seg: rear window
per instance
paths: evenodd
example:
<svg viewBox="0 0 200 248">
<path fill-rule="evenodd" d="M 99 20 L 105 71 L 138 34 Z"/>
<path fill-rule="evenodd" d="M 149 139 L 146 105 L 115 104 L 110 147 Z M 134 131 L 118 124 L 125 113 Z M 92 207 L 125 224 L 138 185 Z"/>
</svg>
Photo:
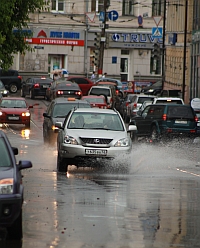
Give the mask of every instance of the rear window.
<svg viewBox="0 0 200 248">
<path fill-rule="evenodd" d="M 40 78 L 36 79 L 37 83 L 48 83 L 50 84 L 54 81 L 51 79 L 43 79 Z"/>
<path fill-rule="evenodd" d="M 158 101 L 157 99 L 155 103 L 159 103 L 160 104 L 164 103 L 171 104 L 169 103 L 174 104 L 182 104 L 184 103 L 180 100 L 172 100 L 162 99 L 160 100 L 159 98 Z"/>
<path fill-rule="evenodd" d="M 79 86 L 77 84 L 73 84 L 72 82 L 72 84 L 66 83 L 62 84 L 64 83 L 60 84 L 59 84 L 55 87 L 58 89 L 79 89 Z"/>
<path fill-rule="evenodd" d="M 78 107 L 85 108 L 90 108 L 90 104 L 88 103 L 83 103 L 83 102 L 79 104 L 79 103 L 75 102 L 77 103 L 60 104 L 56 104 L 54 107 L 52 117 L 56 118 L 57 117 L 63 117 L 63 118 L 68 114 L 71 109 L 75 107 L 80 108 Z"/>
<path fill-rule="evenodd" d="M 110 90 L 109 89 L 101 88 L 92 88 L 90 92 L 90 95 L 103 95 L 110 96 Z"/>
<path fill-rule="evenodd" d="M 146 101 L 152 101 L 155 99 L 152 97 L 139 97 L 138 99 L 138 103 L 142 103 Z"/>
<path fill-rule="evenodd" d="M 18 71 L 14 70 L 7 70 L 9 71 L 0 70 L 0 76 L 4 77 L 2 76 L 9 76 L 7 77 L 12 76 L 18 76 Z"/>
<path fill-rule="evenodd" d="M 167 113 L 168 117 L 172 117 L 185 118 L 192 118 L 190 119 L 194 118 L 194 114 L 191 108 L 190 107 L 180 106 L 170 106 L 168 107 L 168 111 Z"/>
</svg>

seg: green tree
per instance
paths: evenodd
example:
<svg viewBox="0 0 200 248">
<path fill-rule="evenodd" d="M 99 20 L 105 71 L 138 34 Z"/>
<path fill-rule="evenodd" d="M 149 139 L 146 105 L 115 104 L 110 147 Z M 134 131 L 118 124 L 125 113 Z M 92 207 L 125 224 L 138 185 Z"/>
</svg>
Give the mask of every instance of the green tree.
<svg viewBox="0 0 200 248">
<path fill-rule="evenodd" d="M 37 10 L 39 11 L 44 4 L 43 0 L 0 0 L 0 6 L 1 4 L 0 13 L 0 67 L 6 70 L 10 67 L 13 63 L 14 54 L 19 53 L 17 52 L 24 53 L 28 50 L 30 52 L 31 48 L 29 44 L 25 42 L 25 37 L 30 37 L 31 34 L 27 34 L 24 32 L 22 32 L 23 29 L 28 27 L 29 20 L 29 13 L 33 13 Z M 14 29 L 18 30 L 17 32 L 13 32 Z"/>
</svg>

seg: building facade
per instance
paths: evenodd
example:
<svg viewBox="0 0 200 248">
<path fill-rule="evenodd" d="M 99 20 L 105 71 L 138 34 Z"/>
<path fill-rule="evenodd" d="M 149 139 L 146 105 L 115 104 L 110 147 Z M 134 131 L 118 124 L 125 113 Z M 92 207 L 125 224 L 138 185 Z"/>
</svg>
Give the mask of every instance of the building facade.
<svg viewBox="0 0 200 248">
<path fill-rule="evenodd" d="M 51 74 L 51 71 L 58 68 L 64 68 L 68 70 L 70 74 L 83 75 L 89 77 L 93 70 L 99 71 L 94 62 L 94 41 L 96 33 L 101 33 L 102 29 L 102 12 L 104 12 L 104 0 L 79 1 L 73 3 L 68 0 L 54 0 L 50 1 L 46 1 L 42 11 L 30 15 L 29 31 L 34 35 L 27 41 L 33 49 L 33 52 L 28 52 L 24 55 L 19 54 L 15 57 L 13 67 L 14 68 L 25 74 Z M 161 78 L 162 73 L 161 69 L 162 51 L 156 60 L 152 57 L 153 49 L 153 45 L 155 42 L 162 46 L 162 19 L 163 9 L 161 0 L 153 0 L 154 4 L 152 4 L 152 0 L 147 0 L 144 4 L 133 1 L 122 0 L 118 2 L 110 1 L 107 7 L 105 16 L 106 20 L 106 39 L 107 48 L 104 49 L 103 72 L 107 72 L 109 76 L 115 77 L 125 81 L 142 80 L 156 81 Z M 157 17 L 157 23 L 155 22 L 154 17 Z M 117 11 L 117 18 L 115 15 Z"/>
</svg>

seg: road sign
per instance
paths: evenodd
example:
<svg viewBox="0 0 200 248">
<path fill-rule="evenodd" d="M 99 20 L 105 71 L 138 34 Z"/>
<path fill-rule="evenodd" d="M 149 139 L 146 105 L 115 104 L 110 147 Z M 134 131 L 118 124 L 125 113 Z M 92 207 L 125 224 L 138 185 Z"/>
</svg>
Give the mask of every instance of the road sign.
<svg viewBox="0 0 200 248">
<path fill-rule="evenodd" d="M 94 21 L 96 13 L 94 12 L 90 12 L 86 13 L 86 15 L 91 22 L 95 22 Z"/>
<path fill-rule="evenodd" d="M 163 36 L 163 28 L 161 27 L 153 27 L 152 30 L 152 37 L 155 38 L 162 38 Z"/>
<path fill-rule="evenodd" d="M 162 16 L 153 16 L 154 21 L 156 25 L 157 26 L 158 26 L 162 19 Z"/>
<path fill-rule="evenodd" d="M 109 12 L 108 13 L 108 18 L 112 21 L 116 21 L 117 20 L 119 15 L 117 11 L 113 10 Z"/>
<path fill-rule="evenodd" d="M 100 11 L 99 16 L 99 21 L 100 21 L 104 22 L 105 18 L 105 12 L 104 11 Z"/>
</svg>

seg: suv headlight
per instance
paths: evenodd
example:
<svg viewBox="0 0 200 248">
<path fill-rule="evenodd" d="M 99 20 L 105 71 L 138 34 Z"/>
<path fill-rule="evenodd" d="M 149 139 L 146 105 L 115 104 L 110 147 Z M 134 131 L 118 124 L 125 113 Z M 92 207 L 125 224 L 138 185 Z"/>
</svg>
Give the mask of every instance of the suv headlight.
<svg viewBox="0 0 200 248">
<path fill-rule="evenodd" d="M 13 179 L 11 178 L 6 178 L 8 179 L 4 179 L 0 180 L 0 194 L 13 194 Z"/>
<path fill-rule="evenodd" d="M 129 139 L 128 138 L 124 138 L 119 140 L 115 143 L 115 145 L 113 146 L 118 147 L 124 147 L 129 146 Z"/>
<path fill-rule="evenodd" d="M 78 143 L 76 139 L 74 137 L 70 136 L 65 136 L 64 141 L 65 145 L 66 144 L 78 145 Z"/>
</svg>

